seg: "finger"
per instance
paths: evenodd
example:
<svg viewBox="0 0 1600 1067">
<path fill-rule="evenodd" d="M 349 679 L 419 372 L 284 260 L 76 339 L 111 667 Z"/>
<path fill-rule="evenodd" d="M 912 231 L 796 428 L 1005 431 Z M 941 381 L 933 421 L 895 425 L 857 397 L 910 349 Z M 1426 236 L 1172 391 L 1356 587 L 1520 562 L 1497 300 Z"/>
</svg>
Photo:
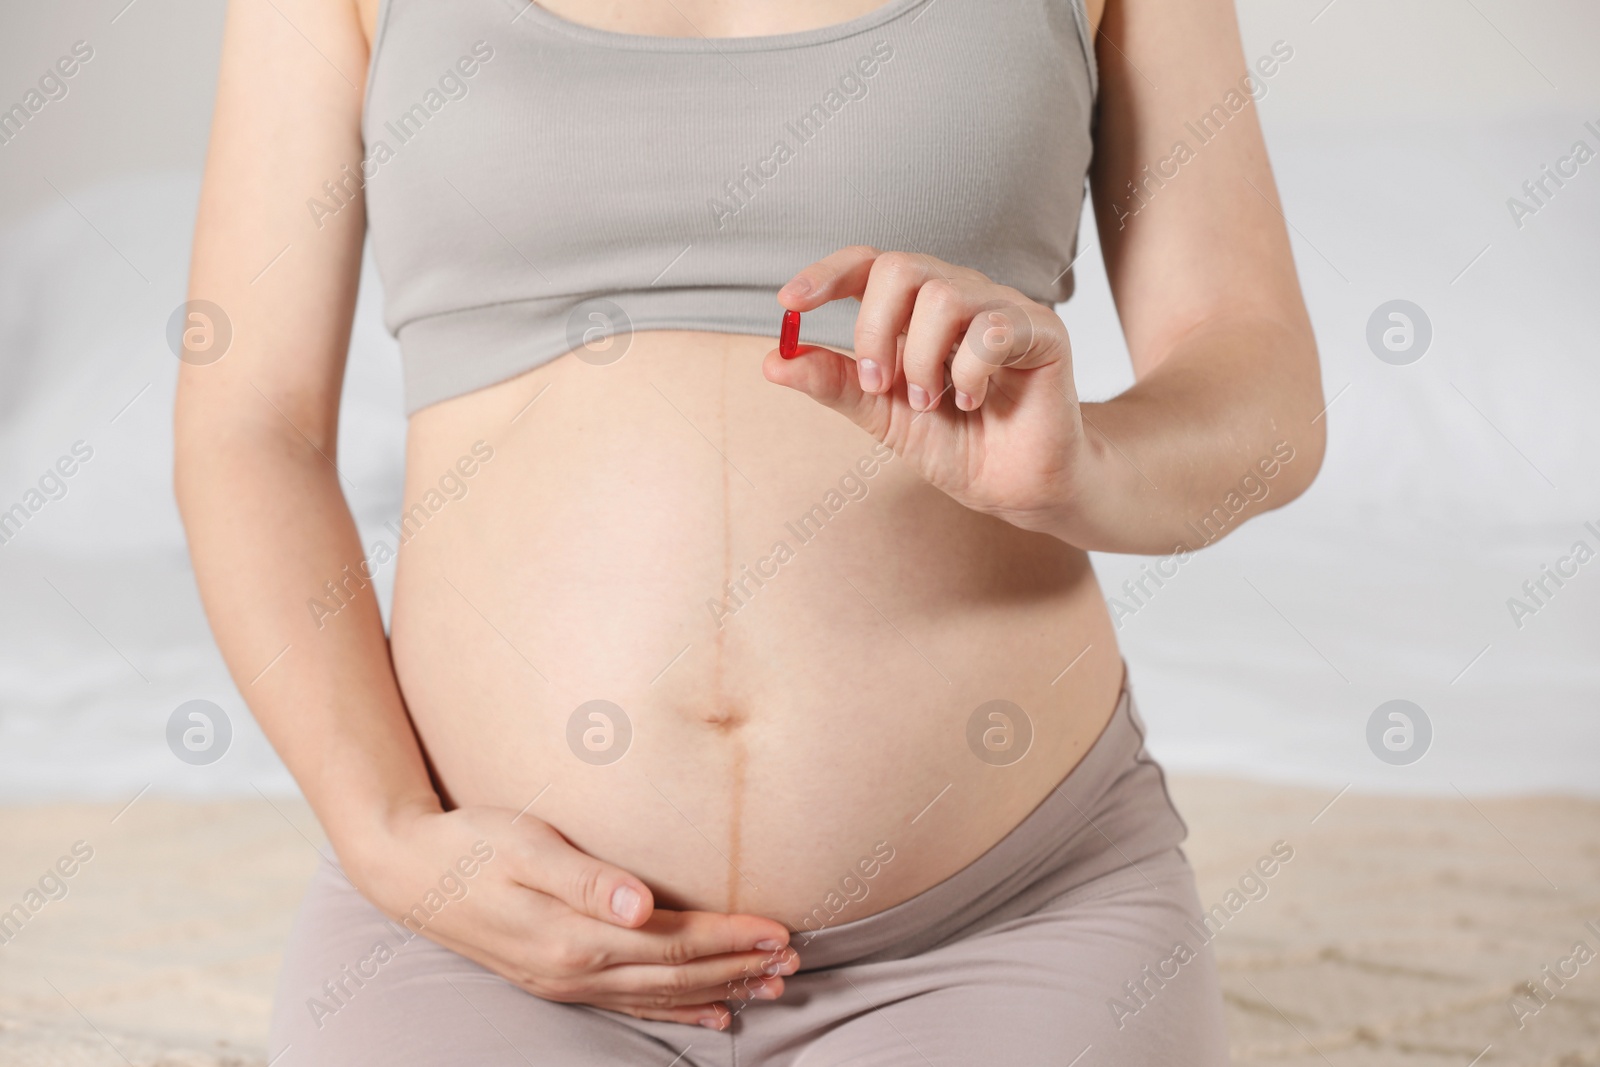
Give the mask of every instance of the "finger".
<svg viewBox="0 0 1600 1067">
<path fill-rule="evenodd" d="M 887 392 L 899 378 L 900 337 L 907 332 L 921 287 L 932 279 L 948 277 L 952 268 L 933 257 L 903 252 L 886 252 L 873 262 L 861 301 L 854 332 L 854 350 L 857 361 L 869 361 L 883 372 L 872 379 L 877 386 L 872 392 Z"/>
<path fill-rule="evenodd" d="M 993 292 L 993 284 L 940 278 L 935 278 L 926 282 L 918 292 L 904 347 L 902 369 L 909 405 L 917 411 L 927 411 L 937 407 L 946 388 L 945 368 L 953 349 L 962 338 L 985 291 Z"/>
<path fill-rule="evenodd" d="M 886 362 L 872 356 L 853 355 L 858 382 L 863 392 L 870 394 L 887 395 L 898 380 L 907 336 L 902 333 L 896 336 L 894 356 Z"/>
<path fill-rule="evenodd" d="M 704 991 L 710 998 L 730 1005 L 736 1011 L 744 1005 L 753 1000 L 769 1001 L 779 999 L 786 988 L 784 979 L 780 977 L 763 977 L 746 979 L 723 988 L 719 995 L 714 988 Z"/>
<path fill-rule="evenodd" d="M 957 392 L 957 406 L 963 410 L 973 410 L 983 403 L 993 377 L 1003 369 L 1035 369 L 1048 363 L 1070 361 L 1070 345 L 1064 326 L 1053 311 L 1031 302 L 990 301 L 976 311 L 950 364 L 952 384 Z"/>
<path fill-rule="evenodd" d="M 804 312 L 809 311 L 833 300 L 850 297 L 860 297 L 865 288 L 872 263 L 880 253 L 873 246 L 853 245 L 841 249 L 805 267 L 778 291 L 778 301 L 786 309 Z"/>
<path fill-rule="evenodd" d="M 855 362 L 841 354 L 818 346 L 801 345 L 794 358 L 785 360 L 774 348 L 761 365 L 765 376 L 771 382 L 791 388 L 838 412 L 882 442 L 888 431 L 895 404 L 904 402 L 892 398 L 894 394 L 873 394 L 863 391 Z"/>
<path fill-rule="evenodd" d="M 576 848 L 548 824 L 534 822 L 529 824 L 527 850 L 522 853 L 516 874 L 522 884 L 556 898 L 583 915 L 614 925 L 631 928 L 640 926 L 650 918 L 654 910 L 653 895 L 641 880 L 621 869 L 590 856 Z"/>
<path fill-rule="evenodd" d="M 560 1003 L 590 1004 L 603 1007 L 671 1009 L 700 1006 L 713 1002 L 742 1002 L 777 999 L 784 987 L 784 978 L 798 971 L 799 958 L 788 946 L 772 952 L 741 953 L 680 966 L 623 965 L 596 969 L 573 961 L 568 967 L 585 973 L 556 977 L 541 973 L 536 976 L 512 960 L 505 960 L 471 945 L 430 931 L 430 936 L 440 944 L 512 980 L 515 984 L 540 998 Z"/>
<path fill-rule="evenodd" d="M 768 978 L 781 978 L 795 973 L 799 967 L 799 957 L 791 948 L 784 948 L 774 952 L 736 953 L 704 958 L 678 965 L 619 965 L 610 967 L 588 978 L 589 987 L 605 995 L 650 996 L 670 995 L 684 999 L 696 991 L 714 987 L 729 989 L 758 984 Z"/>
<path fill-rule="evenodd" d="M 677 992 L 606 993 L 583 1002 L 599 1004 L 612 1004 L 636 1008 L 664 1010 L 686 1007 L 694 1007 L 707 1003 L 723 1003 L 739 1008 L 753 1001 L 770 1001 L 780 998 L 785 988 L 783 978 L 753 976 L 733 983 L 725 983 Z"/>
<path fill-rule="evenodd" d="M 591 931 L 593 943 L 610 966 L 626 964 L 659 964 L 682 966 L 695 960 L 737 953 L 773 953 L 784 949 L 789 943 L 789 930 L 780 923 L 760 916 L 680 911 L 660 909 L 642 927 L 628 930 L 596 927 Z"/>
<path fill-rule="evenodd" d="M 703 1026 L 711 1029 L 722 1030 L 731 1024 L 732 1012 L 724 1003 L 707 1002 L 702 1004 L 668 1008 L 653 1008 L 623 1003 L 597 1003 L 593 1006 L 617 1011 L 637 1018 Z"/>
</svg>

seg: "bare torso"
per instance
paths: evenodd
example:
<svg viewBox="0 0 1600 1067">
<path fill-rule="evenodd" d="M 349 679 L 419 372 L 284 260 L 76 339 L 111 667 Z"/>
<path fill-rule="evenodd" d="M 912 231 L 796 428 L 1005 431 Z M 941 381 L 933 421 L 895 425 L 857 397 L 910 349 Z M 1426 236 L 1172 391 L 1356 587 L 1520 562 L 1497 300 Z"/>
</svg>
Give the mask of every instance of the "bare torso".
<svg viewBox="0 0 1600 1067">
<path fill-rule="evenodd" d="M 864 917 L 927 889 L 977 857 L 1023 818 L 1076 764 L 1113 712 L 1123 673 L 1115 635 L 1085 553 L 963 508 L 924 483 L 846 419 L 764 379 L 759 366 L 773 339 L 698 333 L 637 333 L 622 359 L 603 366 L 568 355 L 516 379 L 426 408 L 410 420 L 405 505 L 421 502 L 467 456 L 466 494 L 437 508 L 401 547 L 392 624 L 393 661 L 413 720 L 447 802 L 525 808 L 587 852 L 642 876 L 664 906 L 768 914 L 799 929 L 822 906 L 835 922 Z M 1025 753 L 976 755 L 968 739 L 973 712 L 993 699 L 1020 706 L 1033 733 Z M 704 32 L 713 35 L 785 32 L 852 18 L 877 5 L 875 0 L 843 0 L 811 10 Z M 598 13 L 550 2 L 556 14 L 623 32 L 683 34 L 619 4 Z M 629 725 L 580 715 L 589 743 L 568 744 L 573 712 L 594 699 L 621 707 Z"/>
</svg>

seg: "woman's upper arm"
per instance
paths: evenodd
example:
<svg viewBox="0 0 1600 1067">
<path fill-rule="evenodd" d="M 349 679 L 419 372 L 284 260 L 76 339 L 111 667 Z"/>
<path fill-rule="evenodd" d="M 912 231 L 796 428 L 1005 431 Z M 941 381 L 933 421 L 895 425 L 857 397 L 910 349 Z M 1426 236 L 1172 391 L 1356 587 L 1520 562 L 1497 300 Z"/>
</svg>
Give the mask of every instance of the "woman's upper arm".
<svg viewBox="0 0 1600 1067">
<path fill-rule="evenodd" d="M 1209 322 L 1252 319 L 1291 331 L 1306 343 L 1290 346 L 1315 375 L 1315 349 L 1252 95 L 1266 89 L 1293 48 L 1281 47 L 1247 69 L 1232 0 L 1108 0 L 1099 33 L 1100 109 L 1091 182 L 1103 255 L 1136 373 L 1141 377 L 1155 367 L 1184 335 Z"/>
<path fill-rule="evenodd" d="M 217 434 L 291 429 L 331 456 L 335 442 L 338 404 L 360 270 L 365 220 L 362 194 L 341 193 L 347 204 L 331 214 L 314 215 L 308 201 L 334 205 L 323 184 L 359 170 L 362 148 L 360 121 L 369 47 L 358 0 L 229 0 L 217 93 L 192 254 L 188 299 L 217 305 L 231 327 L 231 341 L 222 358 L 204 365 L 186 360 L 180 371 L 177 421 L 180 453 L 189 439 L 215 444 Z"/>
</svg>

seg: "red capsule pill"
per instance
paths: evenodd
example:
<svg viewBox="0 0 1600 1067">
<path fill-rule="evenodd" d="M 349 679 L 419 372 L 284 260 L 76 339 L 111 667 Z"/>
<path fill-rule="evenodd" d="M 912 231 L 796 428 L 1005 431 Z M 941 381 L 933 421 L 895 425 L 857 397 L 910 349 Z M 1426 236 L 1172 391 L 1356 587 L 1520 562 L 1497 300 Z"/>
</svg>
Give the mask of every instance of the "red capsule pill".
<svg viewBox="0 0 1600 1067">
<path fill-rule="evenodd" d="M 779 349 L 781 357 L 785 359 L 795 358 L 798 350 L 801 316 L 799 312 L 791 310 L 786 310 L 783 316 L 779 342 Z"/>
</svg>

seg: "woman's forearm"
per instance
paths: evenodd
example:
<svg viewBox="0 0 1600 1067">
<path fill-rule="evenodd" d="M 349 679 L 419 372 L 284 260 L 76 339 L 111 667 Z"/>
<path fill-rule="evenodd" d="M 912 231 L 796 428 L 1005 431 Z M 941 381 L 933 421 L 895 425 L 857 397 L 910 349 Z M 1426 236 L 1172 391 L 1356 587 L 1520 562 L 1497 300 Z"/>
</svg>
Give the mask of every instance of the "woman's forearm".
<svg viewBox="0 0 1600 1067">
<path fill-rule="evenodd" d="M 346 566 L 356 574 L 363 558 L 357 533 L 332 464 L 286 423 L 281 431 L 242 419 L 225 429 L 224 420 L 196 413 L 180 394 L 177 441 L 176 487 L 198 583 L 216 640 L 249 707 L 300 786 L 346 864 L 361 862 L 360 845 L 397 812 L 439 805 L 397 685 L 372 584 L 343 583 L 344 608 L 318 619 L 307 602 L 325 597 L 325 582 L 341 583 Z"/>
<path fill-rule="evenodd" d="M 1087 550 L 1137 554 L 1165 554 L 1180 548 L 1194 551 L 1229 533 L 1250 516 L 1287 504 L 1310 485 L 1321 463 L 1325 441 L 1322 392 L 1310 331 L 1259 319 L 1201 327 L 1179 341 L 1169 354 L 1134 386 L 1110 401 L 1082 404 L 1087 459 L 1052 534 Z"/>
</svg>

